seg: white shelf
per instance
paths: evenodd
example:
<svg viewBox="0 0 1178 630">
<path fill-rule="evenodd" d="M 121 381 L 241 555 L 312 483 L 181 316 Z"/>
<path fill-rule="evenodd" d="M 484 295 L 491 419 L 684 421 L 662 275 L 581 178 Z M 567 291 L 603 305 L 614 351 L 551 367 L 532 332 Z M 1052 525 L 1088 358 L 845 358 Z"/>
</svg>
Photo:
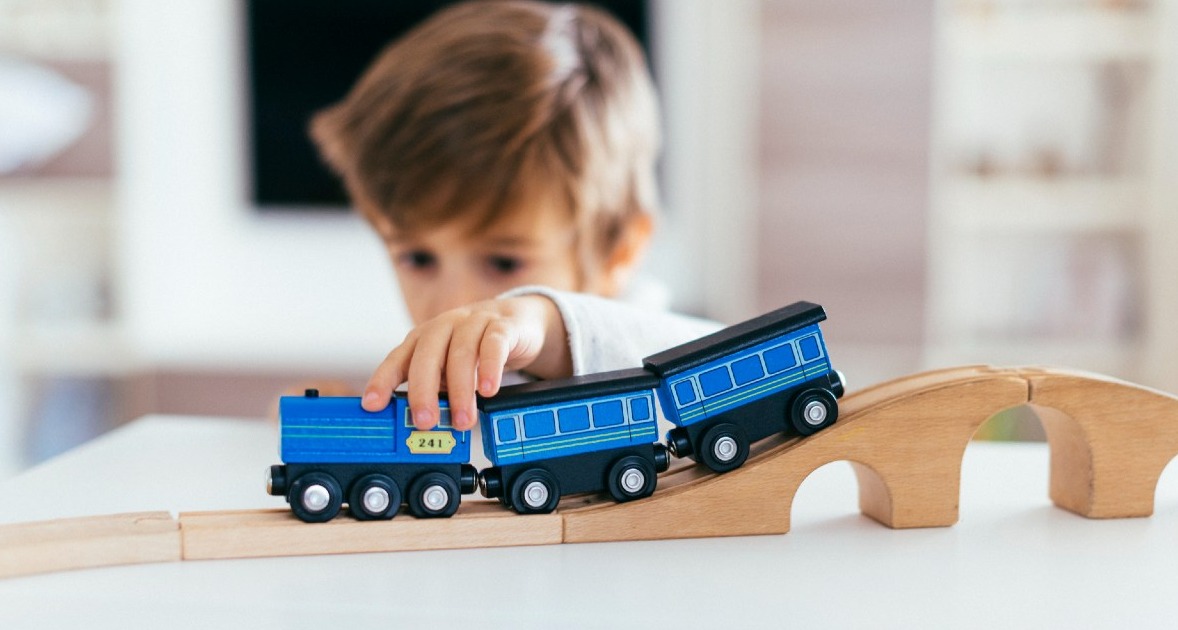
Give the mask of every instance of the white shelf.
<svg viewBox="0 0 1178 630">
<path fill-rule="evenodd" d="M 182 353 L 145 355 L 117 321 L 104 322 L 69 322 L 19 326 L 10 350 L 14 365 L 20 373 L 43 376 L 50 375 L 121 377 L 147 370 L 203 371 L 228 369 L 243 372 L 277 374 L 288 373 L 348 373 L 367 375 L 376 367 L 393 345 L 386 336 L 353 334 L 319 334 L 306 342 L 292 345 L 279 338 L 262 335 L 244 335 L 232 341 L 209 340 Z"/>
<path fill-rule="evenodd" d="M 979 61 L 1060 61 L 1147 60 L 1152 57 L 1155 32 L 1149 12 L 1097 7 L 1073 8 L 1041 6 L 968 10 L 950 9 L 942 35 L 949 54 L 958 58 Z"/>
<path fill-rule="evenodd" d="M 9 177 L 0 179 L 0 207 L 4 207 L 6 212 L 27 210 L 29 214 L 39 214 L 47 210 L 75 213 L 91 211 L 108 211 L 113 207 L 114 185 L 112 179 L 97 177 Z"/>
<path fill-rule="evenodd" d="M 0 2 L 0 40 L 3 44 L 3 51 L 40 59 L 101 61 L 109 59 L 115 20 L 113 4 L 110 0 L 70 0 L 66 1 L 16 2 Z"/>
<path fill-rule="evenodd" d="M 939 203 L 952 228 L 967 232 L 1101 232 L 1134 230 L 1139 228 L 1147 191 L 1143 182 L 1130 178 L 1075 177 L 1037 178 L 1015 176 L 985 177 L 947 177 L 941 185 Z"/>
<path fill-rule="evenodd" d="M 974 362 L 1008 365 L 1058 365 L 1100 372 L 1132 380 L 1148 380 L 1151 368 L 1146 363 L 1158 340 L 1156 314 L 1141 311 L 1158 301 L 1157 253 L 1144 248 L 1169 221 L 1158 202 L 1158 178 L 1171 171 L 1158 158 L 1158 145 L 1169 144 L 1148 113 L 1171 111 L 1161 89 L 1172 55 L 1165 54 L 1177 16 L 1170 0 L 1155 0 L 1143 8 L 1098 0 L 939 0 L 936 27 L 936 83 L 930 195 L 928 345 L 924 359 L 928 367 Z M 977 175 L 956 170 L 962 155 L 986 155 L 999 165 L 1036 164 L 1040 150 L 1057 157 L 1065 173 L 1051 178 L 1027 171 Z M 1067 173 L 1074 165 L 1100 164 L 1102 155 L 1124 175 Z M 1146 71 L 1102 74 L 1111 62 L 1139 65 Z M 1112 76 L 1132 76 L 1133 85 L 1101 83 Z M 1106 129 L 1118 133 L 1119 144 L 1098 133 Z"/>
<path fill-rule="evenodd" d="M 141 369 L 142 365 L 119 325 L 112 322 L 73 322 L 19 326 L 16 332 L 13 355 L 18 370 L 24 374 L 115 377 L 127 375 Z"/>
</svg>

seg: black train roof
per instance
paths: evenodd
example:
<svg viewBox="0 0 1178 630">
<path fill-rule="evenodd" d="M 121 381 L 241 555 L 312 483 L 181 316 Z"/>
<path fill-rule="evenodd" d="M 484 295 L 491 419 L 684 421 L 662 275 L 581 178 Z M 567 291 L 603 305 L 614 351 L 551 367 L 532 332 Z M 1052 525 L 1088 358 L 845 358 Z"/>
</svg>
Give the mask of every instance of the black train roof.
<svg viewBox="0 0 1178 630">
<path fill-rule="evenodd" d="M 577 376 L 561 379 L 544 380 L 503 387 L 496 396 L 490 398 L 478 397 L 477 407 L 485 413 L 530 406 L 554 404 L 582 399 L 636 391 L 654 389 L 660 383 L 657 376 L 642 368 L 630 368 L 621 370 Z"/>
<path fill-rule="evenodd" d="M 822 306 L 808 302 L 800 301 L 787 306 L 645 358 L 643 363 L 647 369 L 665 378 L 763 342 L 791 331 L 826 320 L 826 315 Z"/>
</svg>

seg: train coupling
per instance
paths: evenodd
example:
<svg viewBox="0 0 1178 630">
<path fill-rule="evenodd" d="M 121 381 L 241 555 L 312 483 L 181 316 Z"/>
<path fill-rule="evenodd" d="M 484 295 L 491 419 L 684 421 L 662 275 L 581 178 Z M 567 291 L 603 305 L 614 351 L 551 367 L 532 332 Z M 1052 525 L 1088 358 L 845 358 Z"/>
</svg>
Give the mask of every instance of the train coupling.
<svg viewBox="0 0 1178 630">
<path fill-rule="evenodd" d="M 288 489 L 288 482 L 286 472 L 286 467 L 282 465 L 271 465 L 267 472 L 266 481 L 266 489 L 268 494 L 274 496 L 286 496 Z"/>
<path fill-rule="evenodd" d="M 677 458 L 683 458 L 691 455 L 693 451 L 690 439 L 686 430 L 681 427 L 672 430 L 667 433 L 667 442 L 666 447 L 670 454 Z"/>
<path fill-rule="evenodd" d="M 829 376 L 831 392 L 835 395 L 836 398 L 840 398 L 844 395 L 846 379 L 842 371 L 838 370 L 832 370 Z"/>
<path fill-rule="evenodd" d="M 503 488 L 501 471 L 494 467 L 483 470 L 479 475 L 478 480 L 479 490 L 482 495 L 487 498 L 499 498 L 503 496 Z"/>
<path fill-rule="evenodd" d="M 461 494 L 472 494 L 478 489 L 480 484 L 478 471 L 471 464 L 462 464 L 460 470 L 460 475 L 459 477 Z"/>
<path fill-rule="evenodd" d="M 662 444 L 657 443 L 653 445 L 653 457 L 656 473 L 664 472 L 669 468 L 671 456 L 668 447 Z"/>
</svg>

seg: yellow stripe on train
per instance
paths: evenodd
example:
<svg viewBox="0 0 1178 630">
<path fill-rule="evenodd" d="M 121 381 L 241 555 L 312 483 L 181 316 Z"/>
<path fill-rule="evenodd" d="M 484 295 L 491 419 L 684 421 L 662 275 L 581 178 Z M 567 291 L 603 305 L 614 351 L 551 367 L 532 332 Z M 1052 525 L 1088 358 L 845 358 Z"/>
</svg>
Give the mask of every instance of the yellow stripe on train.
<svg viewBox="0 0 1178 630">
<path fill-rule="evenodd" d="M 715 414 L 734 404 L 793 383 L 797 381 L 805 381 L 816 375 L 824 374 L 829 371 L 829 361 L 803 369 L 801 373 L 797 373 L 787 378 L 778 377 L 778 379 L 764 382 L 752 388 L 737 391 L 737 393 L 718 399 L 720 409 L 706 410 L 702 408 L 697 408 L 686 413 L 680 414 L 680 422 L 685 423 L 705 414 Z"/>
<path fill-rule="evenodd" d="M 632 440 L 639 439 L 644 437 L 657 435 L 657 428 L 654 423 L 650 423 L 650 428 L 634 434 L 627 429 L 619 430 L 612 430 L 607 433 L 596 433 L 586 436 L 551 442 L 541 445 L 533 443 L 528 443 L 528 454 L 551 451 L 612 441 L 627 436 Z M 497 448 L 495 453 L 498 458 L 518 457 L 523 455 L 523 444 L 516 446 Z"/>
</svg>

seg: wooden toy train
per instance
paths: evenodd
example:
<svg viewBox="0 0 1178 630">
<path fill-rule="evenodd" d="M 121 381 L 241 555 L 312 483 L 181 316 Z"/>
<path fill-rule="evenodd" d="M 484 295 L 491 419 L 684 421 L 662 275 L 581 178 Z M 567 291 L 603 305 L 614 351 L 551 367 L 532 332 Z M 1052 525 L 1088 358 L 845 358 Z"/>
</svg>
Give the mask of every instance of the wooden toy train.
<svg viewBox="0 0 1178 630">
<path fill-rule="evenodd" d="M 393 519 L 403 502 L 415 517 L 448 517 L 458 509 L 461 495 L 480 491 L 522 514 L 550 513 L 565 494 L 607 491 L 617 502 L 649 497 L 655 490 L 658 472 L 666 470 L 672 457 L 691 457 L 719 474 L 743 465 L 752 443 L 781 431 L 807 436 L 836 422 L 843 377 L 831 366 L 819 323 L 827 318 L 821 305 L 799 302 L 646 358 L 644 367 L 508 386 L 493 398 L 478 398 L 484 453 L 493 465 L 479 472 L 470 464 L 470 432 L 453 430 L 446 400 L 441 401 L 441 422 L 429 432 L 414 429 L 405 396 L 399 392 L 383 412 L 364 412 L 357 397 L 319 397 L 313 389 L 301 397 L 283 397 L 280 402 L 282 464 L 270 467 L 268 493 L 286 497 L 295 516 L 306 522 L 324 522 L 334 518 L 345 504 L 357 520 Z M 658 442 L 655 397 L 665 417 L 677 427 L 667 433 L 666 445 Z"/>
</svg>

